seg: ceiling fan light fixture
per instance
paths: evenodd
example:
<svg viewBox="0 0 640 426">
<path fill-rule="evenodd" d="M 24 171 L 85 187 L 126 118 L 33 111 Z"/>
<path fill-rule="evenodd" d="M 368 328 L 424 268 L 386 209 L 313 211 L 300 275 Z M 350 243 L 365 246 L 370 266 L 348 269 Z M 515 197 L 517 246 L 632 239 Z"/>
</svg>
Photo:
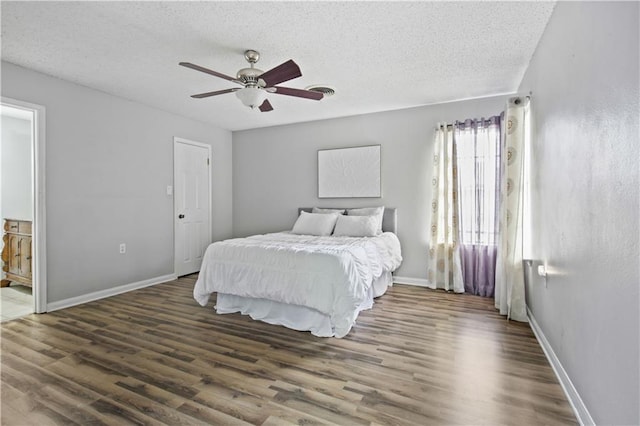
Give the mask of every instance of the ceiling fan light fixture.
<svg viewBox="0 0 640 426">
<path fill-rule="evenodd" d="M 266 99 L 266 92 L 262 89 L 254 87 L 246 87 L 235 92 L 237 97 L 244 105 L 254 109 L 259 108 Z"/>
</svg>

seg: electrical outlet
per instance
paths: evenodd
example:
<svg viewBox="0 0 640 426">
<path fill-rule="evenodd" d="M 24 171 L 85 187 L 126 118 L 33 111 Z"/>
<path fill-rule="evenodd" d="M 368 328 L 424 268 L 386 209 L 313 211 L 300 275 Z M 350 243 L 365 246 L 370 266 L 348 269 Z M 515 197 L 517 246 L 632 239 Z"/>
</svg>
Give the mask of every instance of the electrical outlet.
<svg viewBox="0 0 640 426">
<path fill-rule="evenodd" d="M 126 245 L 125 243 L 121 243 L 119 247 L 119 253 L 121 254 L 125 254 L 126 252 Z"/>
</svg>

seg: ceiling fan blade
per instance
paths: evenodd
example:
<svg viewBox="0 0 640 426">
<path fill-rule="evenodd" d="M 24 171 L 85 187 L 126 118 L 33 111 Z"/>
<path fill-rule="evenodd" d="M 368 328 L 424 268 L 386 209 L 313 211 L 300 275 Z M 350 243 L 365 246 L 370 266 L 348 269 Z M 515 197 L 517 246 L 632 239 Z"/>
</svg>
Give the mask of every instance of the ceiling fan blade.
<svg viewBox="0 0 640 426">
<path fill-rule="evenodd" d="M 296 63 L 292 59 L 285 62 L 270 70 L 265 72 L 258 77 L 266 83 L 265 86 L 273 86 L 280 83 L 302 76 L 300 69 Z"/>
<path fill-rule="evenodd" d="M 196 70 L 202 72 L 227 80 L 240 84 L 242 84 L 241 82 L 232 77 L 212 70 L 187 62 L 180 62 L 179 65 Z"/>
<path fill-rule="evenodd" d="M 277 86 L 273 87 L 276 89 L 275 93 L 279 94 L 304 98 L 316 100 L 320 100 L 324 97 L 322 93 L 308 90 L 299 89 Z"/>
<path fill-rule="evenodd" d="M 216 91 L 209 92 L 193 95 L 190 97 L 201 99 L 199 98 L 204 98 L 219 95 L 234 92 L 241 89 L 235 88 L 231 88 L 233 89 L 228 89 Z"/>
<path fill-rule="evenodd" d="M 265 100 L 259 108 L 261 112 L 265 112 L 272 111 L 273 109 L 272 105 L 270 104 L 268 100 L 265 99 Z"/>
</svg>

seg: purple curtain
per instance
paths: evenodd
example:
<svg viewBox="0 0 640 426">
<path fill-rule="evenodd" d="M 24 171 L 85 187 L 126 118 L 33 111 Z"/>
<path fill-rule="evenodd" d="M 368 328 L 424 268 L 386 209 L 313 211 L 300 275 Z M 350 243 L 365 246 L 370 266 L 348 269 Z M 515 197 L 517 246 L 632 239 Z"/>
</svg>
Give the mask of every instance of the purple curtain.
<svg viewBox="0 0 640 426">
<path fill-rule="evenodd" d="M 499 218 L 498 211 L 499 206 L 500 158 L 501 154 L 500 133 L 500 116 L 495 116 L 488 119 L 468 120 L 454 123 L 454 142 L 456 146 L 458 173 L 460 252 L 464 286 L 467 293 L 489 297 L 494 297 L 497 243 Z"/>
<path fill-rule="evenodd" d="M 486 297 L 493 297 L 495 285 L 495 273 L 497 246 L 479 245 L 466 245 L 462 244 L 460 247 L 461 265 L 465 292 Z"/>
</svg>

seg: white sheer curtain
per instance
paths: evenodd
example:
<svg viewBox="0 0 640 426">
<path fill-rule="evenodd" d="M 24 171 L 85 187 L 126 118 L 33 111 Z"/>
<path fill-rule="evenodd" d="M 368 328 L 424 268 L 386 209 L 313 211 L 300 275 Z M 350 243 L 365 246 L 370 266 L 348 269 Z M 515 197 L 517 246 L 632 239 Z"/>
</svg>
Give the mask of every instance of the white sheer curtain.
<svg viewBox="0 0 640 426">
<path fill-rule="evenodd" d="M 433 288 L 439 288 L 460 293 L 464 293 L 464 286 L 462 277 L 458 239 L 458 229 L 457 172 L 455 147 L 452 128 L 444 124 L 438 126 L 435 133 L 434 145 L 432 217 L 431 223 L 429 252 L 427 269 L 428 275 L 428 287 Z"/>
<path fill-rule="evenodd" d="M 499 218 L 500 224 L 495 284 L 495 306 L 506 318 L 527 322 L 524 286 L 524 277 L 522 261 L 523 251 L 523 168 L 525 129 L 525 121 L 527 117 L 528 97 L 515 97 L 509 99 L 503 122 L 502 141 L 501 177 Z"/>
</svg>

